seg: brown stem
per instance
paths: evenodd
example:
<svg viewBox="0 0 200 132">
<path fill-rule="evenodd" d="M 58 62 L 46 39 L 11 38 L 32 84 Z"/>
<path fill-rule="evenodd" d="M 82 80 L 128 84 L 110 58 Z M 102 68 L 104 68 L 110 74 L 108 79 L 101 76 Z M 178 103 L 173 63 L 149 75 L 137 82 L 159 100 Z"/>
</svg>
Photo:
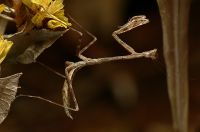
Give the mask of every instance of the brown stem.
<svg viewBox="0 0 200 132">
<path fill-rule="evenodd" d="M 173 119 L 173 125 L 175 132 L 188 132 L 188 96 L 188 42 L 187 44 L 188 38 L 188 20 L 189 14 L 190 0 L 157 0 L 159 7 L 162 20 L 164 47 L 163 45 L 164 50 L 164 54 L 166 65 L 167 71 L 167 75 L 168 89 L 171 106 Z"/>
</svg>

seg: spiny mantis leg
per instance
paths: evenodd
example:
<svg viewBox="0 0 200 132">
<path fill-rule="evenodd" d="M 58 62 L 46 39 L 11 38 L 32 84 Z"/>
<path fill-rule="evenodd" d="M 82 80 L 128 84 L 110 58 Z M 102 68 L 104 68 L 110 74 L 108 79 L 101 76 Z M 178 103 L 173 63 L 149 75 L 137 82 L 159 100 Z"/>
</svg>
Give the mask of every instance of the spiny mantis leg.
<svg viewBox="0 0 200 132">
<path fill-rule="evenodd" d="M 78 30 L 74 28 L 70 27 L 70 31 L 71 30 L 75 32 L 81 37 L 83 36 L 83 33 Z"/>
<path fill-rule="evenodd" d="M 76 98 L 72 85 L 71 81 L 72 75 L 72 73 L 70 76 L 70 71 L 69 73 L 67 69 L 65 69 L 66 79 L 64 83 L 63 90 L 63 100 L 65 101 L 64 104 L 65 110 L 69 116 L 70 118 L 71 116 L 71 115 L 69 111 L 68 110 L 78 111 L 79 109 L 78 103 L 76 99 Z M 72 99 L 74 103 L 74 108 L 71 108 L 69 105 L 71 104 L 66 104 L 66 101 L 69 102 L 68 94 L 68 90 L 71 95 Z"/>
<path fill-rule="evenodd" d="M 134 49 L 127 44 L 122 40 L 120 39 L 118 35 L 120 35 L 121 34 L 129 31 L 132 30 L 132 29 L 145 24 L 149 22 L 149 20 L 145 18 L 147 17 L 143 15 L 138 15 L 140 16 L 135 16 L 130 19 L 127 23 L 122 26 L 117 30 L 112 33 L 112 35 L 119 44 L 129 52 L 132 54 L 136 53 Z"/>
<path fill-rule="evenodd" d="M 79 50 L 78 53 L 78 57 L 81 59 L 86 61 L 90 59 L 90 58 L 84 56 L 83 53 L 84 52 L 91 46 L 96 42 L 97 38 L 91 33 L 83 27 L 73 18 L 68 14 L 68 17 L 80 28 L 90 36 L 92 37 L 92 41 L 91 41 L 85 46 L 81 49 L 77 49 Z"/>
</svg>

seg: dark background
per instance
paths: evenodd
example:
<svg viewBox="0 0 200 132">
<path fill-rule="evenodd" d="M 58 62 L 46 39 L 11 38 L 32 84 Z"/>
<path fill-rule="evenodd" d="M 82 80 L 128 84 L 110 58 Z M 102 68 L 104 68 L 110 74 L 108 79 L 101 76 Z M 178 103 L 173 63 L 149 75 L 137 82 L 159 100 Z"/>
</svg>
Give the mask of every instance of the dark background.
<svg viewBox="0 0 200 132">
<path fill-rule="evenodd" d="M 158 57 L 156 60 L 144 59 L 138 59 L 126 61 L 120 61 L 94 66 L 86 67 L 79 71 L 75 77 L 73 85 L 80 108 L 80 112 L 73 112 L 74 120 L 69 119 L 65 114 L 63 109 L 43 101 L 39 100 L 22 97 L 15 100 L 11 107 L 8 117 L 0 126 L 0 132 L 96 132 L 172 132 L 172 128 L 171 111 L 167 91 L 165 67 L 162 51 L 162 33 L 160 16 L 156 0 L 65 0 L 65 11 L 68 13 L 84 27 L 92 33 L 98 38 L 97 42 L 84 55 L 93 58 L 127 54 L 111 36 L 112 32 L 125 23 L 133 16 L 138 15 L 146 15 L 150 23 L 119 36 L 137 51 L 140 52 L 156 48 L 158 49 Z M 189 120 L 190 126 L 190 132 L 200 132 L 200 93 L 199 84 L 200 77 L 199 73 L 200 59 L 199 45 L 200 39 L 200 29 L 199 25 L 200 21 L 200 0 L 193 0 L 191 7 L 189 29 L 189 58 L 190 106 Z M 28 65 L 13 65 L 24 73 L 20 81 L 21 89 L 17 92 L 20 93 L 40 96 L 62 104 L 62 87 L 64 80 L 36 63 Z M 69 31 L 52 46 L 43 53 L 37 60 L 42 62 L 64 75 L 64 63 L 66 60 L 71 61 L 76 61 L 80 60 L 76 56 L 77 45 L 80 44 L 78 35 L 72 31 Z M 84 33 L 82 45 L 86 45 L 92 38 Z M 77 25 L 72 26 L 79 30 Z"/>
</svg>

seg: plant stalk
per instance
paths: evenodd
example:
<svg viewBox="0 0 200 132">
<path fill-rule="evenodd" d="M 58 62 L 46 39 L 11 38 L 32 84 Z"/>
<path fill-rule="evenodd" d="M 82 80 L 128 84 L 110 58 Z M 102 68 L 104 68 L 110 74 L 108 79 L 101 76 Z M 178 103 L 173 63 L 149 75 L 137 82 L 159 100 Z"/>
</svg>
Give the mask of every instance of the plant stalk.
<svg viewBox="0 0 200 132">
<path fill-rule="evenodd" d="M 171 105 L 172 114 L 173 118 L 173 123 L 174 131 L 177 132 L 188 132 L 188 105 L 189 100 L 188 75 L 188 24 L 189 18 L 190 0 L 157 0 L 159 8 L 162 21 L 163 35 L 163 47 L 166 66 L 167 76 L 167 80 L 169 97 Z"/>
</svg>

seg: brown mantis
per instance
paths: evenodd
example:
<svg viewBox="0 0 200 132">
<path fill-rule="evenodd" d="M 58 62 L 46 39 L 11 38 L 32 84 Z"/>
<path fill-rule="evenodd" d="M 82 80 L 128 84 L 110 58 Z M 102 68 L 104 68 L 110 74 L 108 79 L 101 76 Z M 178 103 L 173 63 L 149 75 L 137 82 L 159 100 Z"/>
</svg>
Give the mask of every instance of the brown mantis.
<svg viewBox="0 0 200 132">
<path fill-rule="evenodd" d="M 78 111 L 79 109 L 78 104 L 76 100 L 72 85 L 73 77 L 78 70 L 86 66 L 93 65 L 101 64 L 107 62 L 122 60 L 126 60 L 138 58 L 142 58 L 143 57 L 148 58 L 155 59 L 156 55 L 156 49 L 140 53 L 138 53 L 131 47 L 118 37 L 118 35 L 129 31 L 135 28 L 144 24 L 148 23 L 149 21 L 146 17 L 141 15 L 142 16 L 137 16 L 133 17 L 125 24 L 118 29 L 119 30 L 114 31 L 112 35 L 118 43 L 130 53 L 129 55 L 119 56 L 111 57 L 99 58 L 95 59 L 87 58 L 87 57 L 83 55 L 83 52 L 87 50 L 96 40 L 96 36 L 95 38 L 90 32 L 86 31 L 89 35 L 93 37 L 93 39 L 89 44 L 84 47 L 78 52 L 78 57 L 83 60 L 82 61 L 76 62 L 68 62 L 67 60 L 66 64 L 67 66 L 65 70 L 66 76 L 66 80 L 63 87 L 63 101 L 65 110 L 68 116 L 71 117 L 69 110 Z M 68 91 L 71 93 L 75 106 L 74 108 L 70 108 L 69 99 L 69 95 Z M 77 22 L 72 19 L 72 20 L 78 24 Z M 82 28 L 80 25 L 78 26 Z"/>
</svg>

